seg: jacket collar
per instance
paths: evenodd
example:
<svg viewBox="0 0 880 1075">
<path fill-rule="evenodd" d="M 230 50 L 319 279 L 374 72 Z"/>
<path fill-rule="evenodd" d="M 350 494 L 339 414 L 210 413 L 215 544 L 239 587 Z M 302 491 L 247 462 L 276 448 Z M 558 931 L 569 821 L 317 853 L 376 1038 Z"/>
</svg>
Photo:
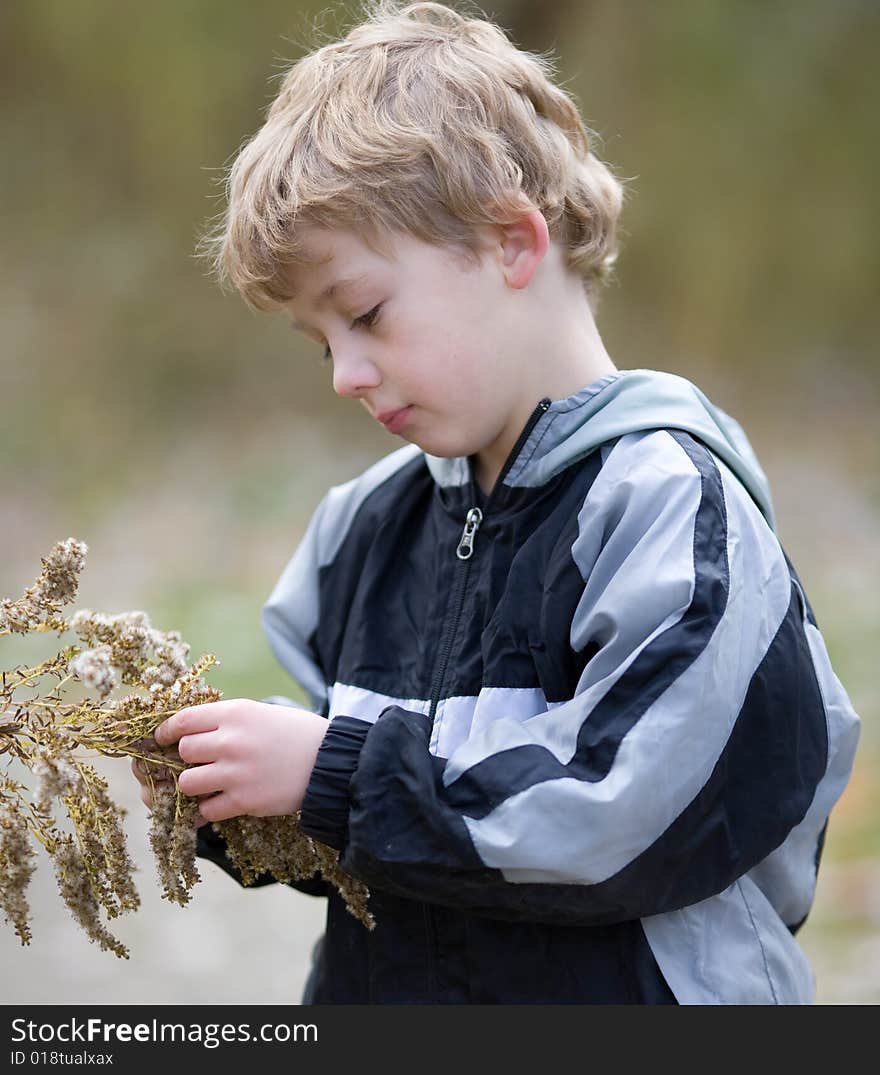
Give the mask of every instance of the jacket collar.
<svg viewBox="0 0 880 1075">
<path fill-rule="evenodd" d="M 502 471 L 500 482 L 507 487 L 538 487 L 600 446 L 628 433 L 661 428 L 673 428 L 687 431 L 703 442 L 733 470 L 752 496 L 772 528 L 775 524 L 768 481 L 741 426 L 715 405 L 689 380 L 674 374 L 646 369 L 624 370 L 603 377 L 564 399 L 552 401 L 540 415 L 533 415 Z M 467 457 L 444 458 L 424 455 L 433 478 L 442 489 L 472 484 L 471 464 Z"/>
</svg>

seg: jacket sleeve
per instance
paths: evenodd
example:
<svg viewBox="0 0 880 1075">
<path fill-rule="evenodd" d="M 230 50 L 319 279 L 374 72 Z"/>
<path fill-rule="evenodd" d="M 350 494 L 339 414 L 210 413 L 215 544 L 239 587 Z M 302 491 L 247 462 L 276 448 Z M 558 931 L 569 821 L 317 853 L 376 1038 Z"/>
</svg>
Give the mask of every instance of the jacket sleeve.
<svg viewBox="0 0 880 1075">
<path fill-rule="evenodd" d="M 312 711 L 326 715 L 328 710 L 328 689 L 315 644 L 315 636 L 319 620 L 319 602 L 318 581 L 320 566 L 320 545 L 329 503 L 335 489 L 321 501 L 311 518 L 304 534 L 262 610 L 262 624 L 271 649 L 279 662 L 307 693 Z"/>
<path fill-rule="evenodd" d="M 805 609 L 780 545 L 742 486 L 710 452 L 688 435 L 666 431 L 628 436 L 612 450 L 582 504 L 571 552 L 584 583 L 570 631 L 571 647 L 590 654 L 572 698 L 527 718 L 503 711 L 444 760 L 429 753 L 430 718 L 392 705 L 372 724 L 342 715 L 332 719 L 303 803 L 302 826 L 313 836 L 341 850 L 341 867 L 377 888 L 494 917 L 589 925 L 643 917 L 691 905 L 721 891 L 773 851 L 804 817 L 829 764 L 826 716 L 804 629 Z"/>
<path fill-rule="evenodd" d="M 277 883 L 277 879 L 270 873 L 262 873 L 250 885 L 245 885 L 240 872 L 228 856 L 225 839 L 216 832 L 210 823 L 199 828 L 197 835 L 197 857 L 203 860 L 212 862 L 243 886 L 248 888 L 263 887 L 270 884 Z M 288 882 L 289 886 L 309 895 L 318 896 L 326 896 L 328 891 L 328 884 L 319 874 L 309 878 L 305 878 Z"/>
</svg>

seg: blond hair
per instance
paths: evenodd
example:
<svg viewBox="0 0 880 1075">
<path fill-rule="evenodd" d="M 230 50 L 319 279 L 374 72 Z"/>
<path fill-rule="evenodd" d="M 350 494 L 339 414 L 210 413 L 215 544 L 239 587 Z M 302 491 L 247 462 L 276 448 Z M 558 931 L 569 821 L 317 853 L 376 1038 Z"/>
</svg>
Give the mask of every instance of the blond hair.
<svg viewBox="0 0 880 1075">
<path fill-rule="evenodd" d="M 580 276 L 593 310 L 597 302 L 597 285 L 607 281 L 618 253 L 616 226 L 624 195 L 623 184 L 591 150 L 592 138 L 570 96 L 552 82 L 553 60 L 518 49 L 498 26 L 431 1 L 402 5 L 396 0 L 375 0 L 363 8 L 365 19 L 340 40 L 321 46 L 292 64 L 257 134 L 241 149 L 225 177 L 227 206 L 218 225 L 199 242 L 222 286 L 232 285 L 253 309 L 274 310 L 294 297 L 288 279 L 289 266 L 309 262 L 297 225 L 350 229 L 380 252 L 387 237 L 401 231 L 428 242 L 459 248 L 468 256 L 479 257 L 478 227 L 511 223 L 524 212 L 538 208 L 546 219 L 551 239 L 561 243 L 568 267 Z"/>
</svg>

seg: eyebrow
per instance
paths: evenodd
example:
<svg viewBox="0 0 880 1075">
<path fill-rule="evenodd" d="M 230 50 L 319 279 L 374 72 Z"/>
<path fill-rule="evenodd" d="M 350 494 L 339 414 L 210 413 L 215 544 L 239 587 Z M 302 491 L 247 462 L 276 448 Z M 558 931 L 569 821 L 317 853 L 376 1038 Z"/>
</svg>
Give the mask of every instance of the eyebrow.
<svg viewBox="0 0 880 1075">
<path fill-rule="evenodd" d="M 362 273 L 355 276 L 342 278 L 332 283 L 323 290 L 317 298 L 314 305 L 319 309 L 323 307 L 341 291 L 368 278 L 368 273 Z M 304 326 L 295 320 L 291 320 L 291 327 L 295 330 L 303 331 Z"/>
</svg>

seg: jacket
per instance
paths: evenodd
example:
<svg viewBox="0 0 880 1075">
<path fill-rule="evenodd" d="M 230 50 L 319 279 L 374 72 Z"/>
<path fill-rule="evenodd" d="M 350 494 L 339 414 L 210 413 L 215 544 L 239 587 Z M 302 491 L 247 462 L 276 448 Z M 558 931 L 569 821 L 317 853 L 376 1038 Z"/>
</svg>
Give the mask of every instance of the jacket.
<svg viewBox="0 0 880 1075">
<path fill-rule="evenodd" d="M 349 915 L 337 894 L 319 881 L 295 886 L 328 897 L 328 919 L 305 1000 L 316 1003 L 811 1003 L 813 973 L 795 937 L 812 904 L 828 816 L 850 777 L 860 722 L 835 672 L 802 585 L 777 536 L 768 482 L 741 427 L 684 378 L 647 369 L 607 375 L 565 400 L 540 400 L 488 498 L 475 483 L 469 460 L 431 457 L 414 445 L 399 449 L 324 497 L 262 612 L 272 652 L 330 722 L 300 812 L 303 831 L 340 851 L 340 866 L 370 886 L 373 932 Z M 219 840 L 203 831 L 198 852 L 228 869 Z"/>
</svg>

